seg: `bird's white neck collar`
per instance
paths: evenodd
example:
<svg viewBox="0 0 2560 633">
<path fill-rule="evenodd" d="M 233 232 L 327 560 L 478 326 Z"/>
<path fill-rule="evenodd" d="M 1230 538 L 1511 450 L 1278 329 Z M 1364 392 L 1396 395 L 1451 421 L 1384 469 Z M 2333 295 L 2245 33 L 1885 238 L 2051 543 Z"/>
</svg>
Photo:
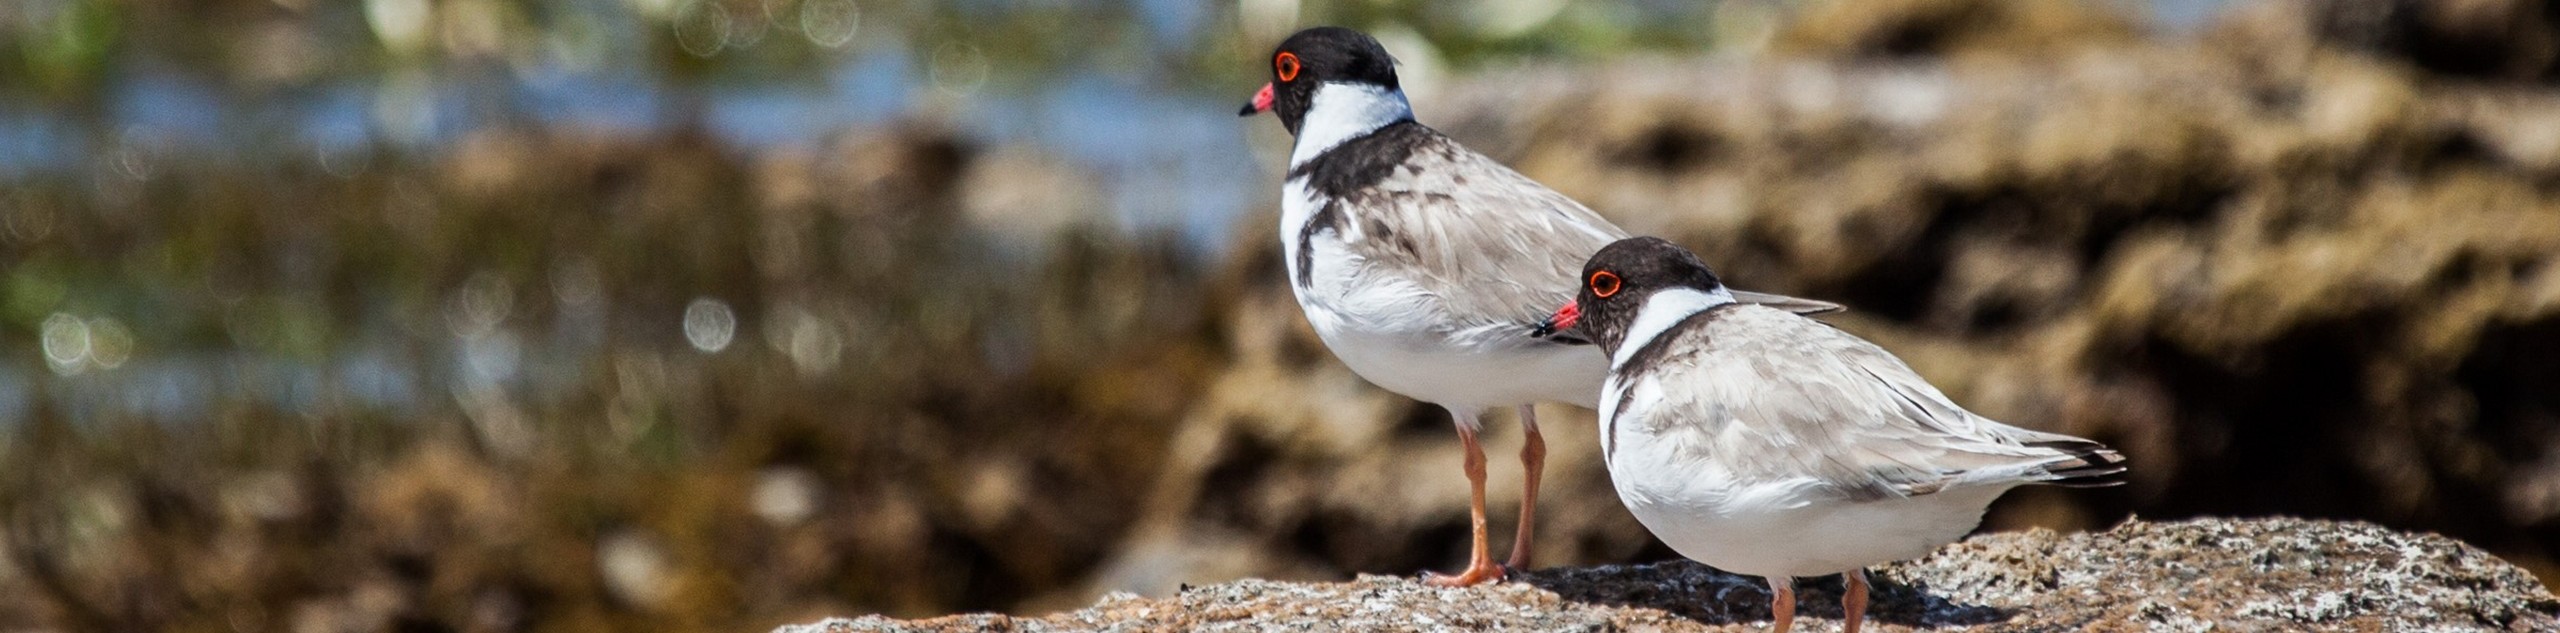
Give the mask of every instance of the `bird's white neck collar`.
<svg viewBox="0 0 2560 633">
<path fill-rule="evenodd" d="M 1363 83 L 1325 83 L 1318 86 L 1297 135 L 1291 159 L 1291 168 L 1302 165 L 1338 145 L 1399 121 L 1411 120 L 1413 115 L 1406 96 L 1398 89 Z"/>
<path fill-rule="evenodd" d="M 1718 286 L 1711 292 L 1684 287 L 1659 290 L 1646 299 L 1612 358 L 1612 370 L 1620 368 L 1639 350 L 1690 316 L 1717 306 L 1735 303 L 1736 300 L 1728 290 Z"/>
</svg>

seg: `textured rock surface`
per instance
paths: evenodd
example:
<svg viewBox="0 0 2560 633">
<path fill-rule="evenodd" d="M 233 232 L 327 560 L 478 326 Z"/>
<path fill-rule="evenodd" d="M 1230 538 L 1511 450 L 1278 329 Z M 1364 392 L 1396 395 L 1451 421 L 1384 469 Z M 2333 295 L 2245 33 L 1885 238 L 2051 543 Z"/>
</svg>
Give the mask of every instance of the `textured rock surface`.
<svg viewBox="0 0 2560 633">
<path fill-rule="evenodd" d="M 2439 536 L 2401 533 L 2362 523 L 2281 519 L 2128 522 L 2105 532 L 2064 535 L 2042 530 L 1984 535 L 1942 549 L 1925 559 L 1879 567 L 1871 616 L 1878 631 L 1967 626 L 1989 631 L 2391 630 L 2395 631 L 2560 630 L 2560 601 L 2524 571 L 2463 543 Z M 841 633 L 878 631 L 1291 630 L 1759 630 L 1768 618 L 1765 584 L 1682 560 L 1660 564 L 1541 570 L 1512 582 L 1476 589 L 1437 589 L 1406 578 L 1369 576 L 1338 584 L 1247 580 L 1185 589 L 1166 599 L 1114 594 L 1087 609 L 1034 618 L 971 614 L 910 622 L 874 617 L 781 627 L 780 633 Z M 1816 631 L 1836 628 L 1840 584 L 1835 577 L 1800 583 L 1801 628 Z"/>
</svg>

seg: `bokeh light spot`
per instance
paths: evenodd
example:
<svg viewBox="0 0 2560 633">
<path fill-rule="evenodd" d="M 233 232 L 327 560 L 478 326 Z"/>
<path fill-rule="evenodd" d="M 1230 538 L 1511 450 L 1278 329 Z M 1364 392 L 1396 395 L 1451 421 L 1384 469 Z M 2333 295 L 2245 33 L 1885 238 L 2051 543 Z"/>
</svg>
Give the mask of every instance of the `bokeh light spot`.
<svg viewBox="0 0 2560 633">
<path fill-rule="evenodd" d="M 596 308 L 602 303 L 604 294 L 601 273 L 596 263 L 591 260 L 579 259 L 552 268 L 551 281 L 556 298 L 564 307 L 582 310 Z"/>
<path fill-rule="evenodd" d="M 779 526 L 796 525 L 816 513 L 821 486 L 815 475 L 805 469 L 792 467 L 772 467 L 761 473 L 752 493 L 752 510 L 768 523 Z"/>
<path fill-rule="evenodd" d="M 974 46 L 963 42 L 950 42 L 936 48 L 930 59 L 930 74 L 935 87 L 957 94 L 968 94 L 976 91 L 986 80 L 989 74 L 989 61 L 981 50 Z"/>
<path fill-rule="evenodd" d="M 671 565 L 664 547 L 648 536 L 625 530 L 607 536 L 597 545 L 597 566 L 607 588 L 623 601 L 651 608 L 664 602 L 671 596 Z"/>
<path fill-rule="evenodd" d="M 478 338 L 495 330 L 512 314 L 514 293 L 513 285 L 504 277 L 496 273 L 484 271 L 472 275 L 448 301 L 446 315 L 448 326 L 454 334 L 467 338 Z"/>
<path fill-rule="evenodd" d="M 806 37 L 811 43 L 828 48 L 838 48 L 850 43 L 860 26 L 860 8 L 850 0 L 807 0 L 800 5 L 799 15 L 800 27 Z"/>
<path fill-rule="evenodd" d="M 431 7 L 423 0 L 368 0 L 365 7 L 366 20 L 378 39 L 393 52 L 408 53 L 421 49 L 426 42 L 430 27 Z"/>
<path fill-rule="evenodd" d="M 60 375 L 75 375 L 85 370 L 88 364 L 92 343 L 92 336 L 87 322 L 75 316 L 63 313 L 54 313 L 44 321 L 41 328 L 42 348 L 47 360 L 53 371 Z"/>
<path fill-rule="evenodd" d="M 672 26 L 679 46 L 688 53 L 698 57 L 710 57 L 718 54 L 729 41 L 732 19 L 726 8 L 715 2 L 696 2 L 688 5 L 675 16 Z"/>
<path fill-rule="evenodd" d="M 837 326 L 828 320 L 803 308 L 787 305 L 774 311 L 768 316 L 765 331 L 766 340 L 769 346 L 787 356 L 798 370 L 805 375 L 815 375 L 833 369 L 842 357 L 843 339 Z"/>
<path fill-rule="evenodd" d="M 49 237 L 52 231 L 54 218 L 50 207 L 30 203 L 22 199 L 8 201 L 7 209 L 0 209 L 0 221 L 5 221 L 8 235 L 22 241 L 29 242 L 41 241 Z"/>
<path fill-rule="evenodd" d="M 736 322 L 735 314 L 726 303 L 716 299 L 706 297 L 694 300 L 685 311 L 683 321 L 684 333 L 687 339 L 696 349 L 708 353 L 716 353 L 726 348 L 734 338 Z"/>
<path fill-rule="evenodd" d="M 131 331 L 114 318 L 99 317 L 88 321 L 87 326 L 89 341 L 88 362 L 103 370 L 112 370 L 122 366 L 131 359 L 134 348 L 134 337 Z"/>
</svg>

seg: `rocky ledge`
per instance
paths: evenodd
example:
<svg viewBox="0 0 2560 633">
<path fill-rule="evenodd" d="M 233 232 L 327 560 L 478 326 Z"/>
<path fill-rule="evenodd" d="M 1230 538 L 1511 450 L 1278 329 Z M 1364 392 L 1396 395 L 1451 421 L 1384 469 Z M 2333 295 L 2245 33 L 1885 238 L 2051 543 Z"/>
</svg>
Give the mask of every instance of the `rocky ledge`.
<svg viewBox="0 0 2560 633">
<path fill-rule="evenodd" d="M 2105 532 L 2064 535 L 2045 530 L 1981 535 L 1941 549 L 1926 559 L 1878 567 L 1869 631 L 1957 628 L 1988 631 L 2296 631 L 2560 631 L 2560 601 L 2525 571 L 2469 545 L 2437 535 L 2403 533 L 2365 523 L 2283 519 L 2205 519 L 2173 522 L 2130 521 Z M 1307 583 L 1248 580 L 1188 588 L 1166 599 L 1114 594 L 1083 610 L 1036 617 L 974 614 L 910 621 L 875 616 L 782 627 L 777 633 L 837 633 L 887 631 L 1318 630 L 1757 631 L 1766 625 L 1768 592 L 1759 580 L 1682 562 L 1539 570 L 1487 588 L 1439 589 L 1402 577 L 1365 575 L 1347 583 Z M 1799 631 L 1838 630 L 1840 581 L 1835 577 L 1801 583 Z"/>
</svg>

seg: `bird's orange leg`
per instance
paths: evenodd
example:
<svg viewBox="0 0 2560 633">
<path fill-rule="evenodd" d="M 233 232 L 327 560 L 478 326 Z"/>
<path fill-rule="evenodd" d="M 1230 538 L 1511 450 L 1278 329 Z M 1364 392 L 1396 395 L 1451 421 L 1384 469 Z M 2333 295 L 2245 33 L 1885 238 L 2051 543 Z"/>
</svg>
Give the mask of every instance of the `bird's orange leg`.
<svg viewBox="0 0 2560 633">
<path fill-rule="evenodd" d="M 1844 573 L 1846 591 L 1843 600 L 1844 618 L 1843 633 L 1857 633 L 1863 620 L 1868 604 L 1869 586 L 1863 568 Z"/>
<path fill-rule="evenodd" d="M 1505 571 L 1493 562 L 1489 554 L 1487 530 L 1485 485 L 1486 475 L 1486 459 L 1477 435 L 1476 425 L 1461 420 L 1458 430 L 1465 452 L 1464 468 L 1471 485 L 1472 554 L 1469 567 L 1456 576 L 1447 576 L 1434 573 L 1426 574 L 1426 582 L 1435 586 L 1454 587 L 1471 586 L 1501 579 Z"/>
<path fill-rule="evenodd" d="M 1519 455 L 1524 468 L 1524 489 L 1513 550 L 1505 566 L 1511 571 L 1526 571 L 1532 563 L 1536 507 L 1546 449 L 1535 418 L 1534 405 L 1523 404 L 1518 407 L 1518 413 L 1524 427 L 1525 442 Z"/>
<path fill-rule="evenodd" d="M 1795 612 L 1796 602 L 1793 588 L 1794 578 L 1771 577 L 1767 579 L 1772 589 L 1772 608 L 1773 621 L 1769 633 L 1787 633 L 1791 627 Z"/>
</svg>

